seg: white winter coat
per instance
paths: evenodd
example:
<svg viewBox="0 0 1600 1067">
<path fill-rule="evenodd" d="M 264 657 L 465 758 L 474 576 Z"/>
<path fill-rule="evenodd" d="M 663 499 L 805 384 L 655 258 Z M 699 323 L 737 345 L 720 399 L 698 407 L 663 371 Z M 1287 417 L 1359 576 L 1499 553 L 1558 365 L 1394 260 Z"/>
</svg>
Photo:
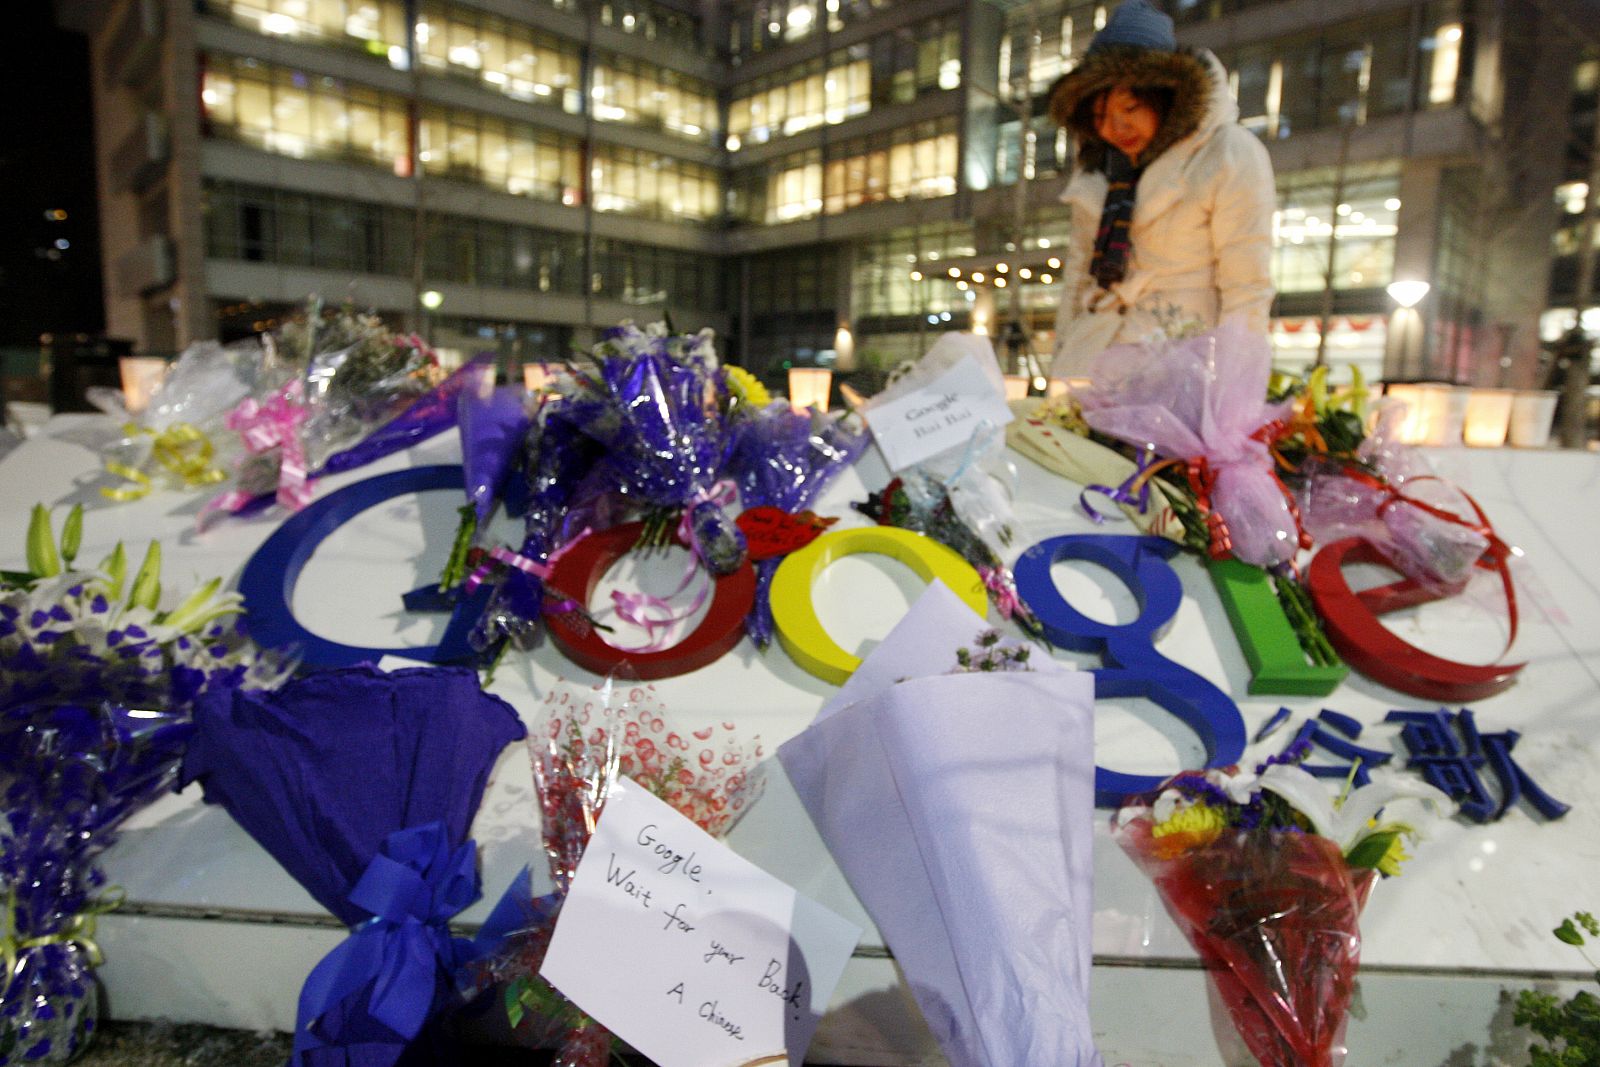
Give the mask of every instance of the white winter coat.
<svg viewBox="0 0 1600 1067">
<path fill-rule="evenodd" d="M 1142 341 L 1160 333 L 1217 325 L 1225 316 L 1243 315 L 1252 329 L 1266 332 L 1274 291 L 1270 278 L 1275 187 L 1269 155 L 1260 140 L 1241 126 L 1222 66 L 1209 51 L 1198 50 L 1191 54 L 1205 65 L 1211 85 L 1198 126 L 1166 148 L 1146 166 L 1138 185 L 1130 232 L 1131 247 L 1126 277 L 1106 291 L 1087 273 L 1108 183 L 1103 171 L 1078 168 L 1061 197 L 1071 208 L 1071 238 L 1062 269 L 1063 293 L 1058 312 L 1052 377 L 1086 376 L 1093 357 L 1110 344 Z"/>
</svg>

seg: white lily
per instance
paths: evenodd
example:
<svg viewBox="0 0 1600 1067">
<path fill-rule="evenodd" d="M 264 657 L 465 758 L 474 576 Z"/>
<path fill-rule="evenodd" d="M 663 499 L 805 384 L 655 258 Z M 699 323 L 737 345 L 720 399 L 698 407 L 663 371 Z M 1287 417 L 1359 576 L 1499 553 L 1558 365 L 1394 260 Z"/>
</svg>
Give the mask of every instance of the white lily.
<svg viewBox="0 0 1600 1067">
<path fill-rule="evenodd" d="M 1273 764 L 1259 776 L 1258 786 L 1281 797 L 1308 820 L 1318 834 L 1336 842 L 1346 855 L 1366 838 L 1376 833 L 1412 829 L 1406 824 L 1393 819 L 1374 825 L 1378 812 L 1396 801 L 1415 800 L 1446 817 L 1454 812 L 1455 804 L 1443 791 L 1413 778 L 1390 775 L 1374 779 L 1369 785 L 1352 791 L 1340 802 L 1336 802 L 1323 783 L 1299 766 L 1287 764 Z"/>
</svg>

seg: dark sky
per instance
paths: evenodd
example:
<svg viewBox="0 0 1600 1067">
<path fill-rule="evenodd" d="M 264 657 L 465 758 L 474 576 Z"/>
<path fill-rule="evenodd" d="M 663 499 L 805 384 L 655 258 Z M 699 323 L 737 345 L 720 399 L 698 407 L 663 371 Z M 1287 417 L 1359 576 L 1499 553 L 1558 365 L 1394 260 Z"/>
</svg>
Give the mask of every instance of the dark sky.
<svg viewBox="0 0 1600 1067">
<path fill-rule="evenodd" d="M 87 40 L 56 28 L 48 0 L 28 0 L 7 6 L 7 50 L 0 68 L 0 227 L 0 346 L 36 345 L 41 332 L 98 334 L 103 328 Z M 64 221 L 47 220 L 46 213 L 57 209 L 68 213 Z"/>
</svg>

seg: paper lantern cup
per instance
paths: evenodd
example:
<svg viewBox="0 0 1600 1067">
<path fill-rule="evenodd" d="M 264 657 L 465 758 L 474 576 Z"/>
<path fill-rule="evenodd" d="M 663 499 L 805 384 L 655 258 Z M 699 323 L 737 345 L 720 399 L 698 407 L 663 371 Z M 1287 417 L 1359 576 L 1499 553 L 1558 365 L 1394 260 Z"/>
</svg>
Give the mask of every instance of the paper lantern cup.
<svg viewBox="0 0 1600 1067">
<path fill-rule="evenodd" d="M 1513 399 L 1508 428 L 1509 441 L 1514 447 L 1543 448 L 1548 446 L 1558 395 L 1555 391 L 1528 391 L 1517 391 Z"/>
<path fill-rule="evenodd" d="M 1465 444 L 1474 447 L 1501 447 L 1506 442 L 1515 394 L 1512 390 L 1483 388 L 1472 389 L 1468 399 L 1464 433 Z"/>
<path fill-rule="evenodd" d="M 828 409 L 832 377 L 832 372 L 824 368 L 807 368 L 798 367 L 788 370 L 790 403 L 795 411 L 802 412 L 814 406 L 823 411 Z"/>
</svg>

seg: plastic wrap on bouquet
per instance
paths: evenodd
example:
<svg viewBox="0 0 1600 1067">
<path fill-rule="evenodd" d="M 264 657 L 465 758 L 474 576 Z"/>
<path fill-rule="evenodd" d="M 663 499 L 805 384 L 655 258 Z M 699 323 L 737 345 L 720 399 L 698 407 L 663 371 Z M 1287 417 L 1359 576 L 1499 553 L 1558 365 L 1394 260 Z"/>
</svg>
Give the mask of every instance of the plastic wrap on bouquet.
<svg viewBox="0 0 1600 1067">
<path fill-rule="evenodd" d="M 456 426 L 465 396 L 477 394 L 486 380 L 491 388 L 495 371 L 492 355 L 485 354 L 476 357 L 424 392 L 405 403 L 393 417 L 383 421 L 354 444 L 329 456 L 312 474 L 316 477 L 353 470 L 391 454 L 407 449 Z M 425 382 L 431 379 L 431 373 L 419 379 Z"/>
<path fill-rule="evenodd" d="M 596 350 L 594 376 L 579 375 L 580 391 L 562 398 L 573 422 L 606 448 L 604 462 L 621 492 L 643 510 L 684 512 L 679 534 L 713 574 L 722 575 L 736 570 L 745 559 L 745 539 L 727 509 L 733 498 L 718 481 L 730 445 L 727 420 L 714 403 L 725 387 L 717 373 L 717 361 L 709 330 L 692 336 L 669 336 L 659 324 L 644 330 L 629 323 L 607 330 Z"/>
<path fill-rule="evenodd" d="M 324 315 L 314 299 L 305 318 L 285 326 L 279 348 L 299 364 L 308 414 L 303 430 L 308 469 L 317 470 L 331 457 L 381 427 L 431 390 L 442 376 L 433 350 L 417 335 L 392 335 L 377 316 L 342 308 Z"/>
<path fill-rule="evenodd" d="M 859 458 L 869 439 L 866 434 L 853 432 L 819 412 L 795 413 L 786 402 L 778 401 L 734 422 L 728 472 L 736 485 L 743 508 L 774 507 L 792 514 L 809 509 L 835 477 Z M 757 594 L 745 627 L 751 638 L 763 649 L 770 643 L 775 632 L 769 596 L 771 579 L 782 558 L 772 557 L 756 560 Z"/>
<path fill-rule="evenodd" d="M 1275 424 L 1287 414 L 1290 404 L 1265 402 L 1272 354 L 1266 337 L 1251 331 L 1235 317 L 1211 331 L 1176 341 L 1114 346 L 1096 357 L 1093 386 L 1076 392 L 1086 422 L 1094 429 L 1141 449 L 1150 448 L 1164 459 L 1181 466 L 1198 501 L 1212 519 L 1212 554 L 1231 555 L 1256 566 L 1270 566 L 1290 560 L 1301 546 L 1300 532 L 1289 492 L 1277 478 L 1269 446 Z"/>
<path fill-rule="evenodd" d="M 1184 772 L 1166 781 L 1154 796 L 1131 799 L 1118 814 L 1113 832 L 1124 850 L 1155 884 L 1171 917 L 1195 948 L 1240 1037 L 1264 1067 L 1336 1067 L 1345 1059 L 1342 1039 L 1360 957 L 1359 917 L 1376 876 L 1397 876 L 1406 857 L 1401 841 L 1416 834 L 1415 826 L 1397 819 L 1399 809 L 1417 803 L 1444 811 L 1453 807 L 1443 792 L 1409 777 L 1381 776 L 1334 799 L 1326 785 L 1297 764 L 1310 751 L 1307 743 L 1265 762 L 1251 775 L 1232 768 Z"/>
<path fill-rule="evenodd" d="M 1020 1064 L 1099 1065 L 1088 1010 L 1091 957 L 1093 776 L 1092 678 L 1042 656 L 1032 671 L 1028 645 L 1001 649 L 976 616 L 936 582 L 853 676 L 811 727 L 779 748 L 780 759 L 826 845 L 885 939 L 942 1050 L 954 1067 L 1013 1067 Z"/>
<path fill-rule="evenodd" d="M 0 791 L 6 816 L 0 839 L 0 882 L 4 887 L 0 932 L 0 1064 L 64 1062 L 79 1052 L 96 1027 L 97 995 L 93 969 L 101 960 L 94 940 L 96 917 L 119 902 L 95 864 L 128 817 L 172 787 L 191 726 L 181 714 L 112 704 L 18 704 L 0 712 Z"/>
<path fill-rule="evenodd" d="M 732 723 L 720 723 L 686 733 L 669 726 L 652 686 L 609 679 L 597 688 L 562 682 L 552 688 L 529 742 L 543 843 L 555 892 L 546 898 L 516 900 L 517 895 L 532 897 L 525 878 L 510 891 L 497 910 L 519 908 L 525 923 L 504 933 L 496 950 L 471 970 L 476 985 L 502 985 L 509 1019 L 524 1040 L 557 1047 L 553 1064 L 559 1067 L 604 1067 L 613 1044 L 610 1032 L 573 1005 L 538 975 L 560 906 L 614 784 L 621 775 L 632 778 L 713 836 L 725 835 L 760 794 L 764 785 L 759 738 L 742 739 Z"/>
<path fill-rule="evenodd" d="M 610 524 L 598 518 L 606 495 L 593 478 L 602 447 L 578 428 L 561 402 L 542 403 L 526 427 L 517 461 L 523 483 L 516 495 L 520 497 L 524 534 L 515 556 L 531 566 L 507 566 L 482 572 L 473 580 L 484 580 L 493 572 L 493 592 L 471 635 L 473 646 L 483 651 L 507 640 L 520 649 L 532 648 L 543 634 L 543 617 L 550 608 L 543 574 L 554 551 L 576 539 L 590 523 L 597 529 Z M 464 449 L 482 443 L 464 438 Z M 473 492 L 476 480 L 468 482 L 469 493 Z"/>
<path fill-rule="evenodd" d="M 1389 404 L 1379 409 L 1373 430 L 1359 446 L 1360 467 L 1326 462 L 1306 465 L 1300 493 L 1301 513 L 1307 529 L 1319 543 L 1330 543 L 1348 537 L 1358 537 L 1373 545 L 1408 577 L 1438 594 L 1459 591 L 1493 543 L 1493 536 L 1475 513 L 1475 506 L 1459 490 L 1435 476 L 1421 454 L 1396 440 L 1399 420 L 1404 416 L 1403 405 Z"/>
<path fill-rule="evenodd" d="M 1121 827 L 1118 840 L 1155 884 L 1168 911 L 1198 953 L 1241 1038 L 1263 1067 L 1333 1067 L 1344 1062 L 1343 1035 L 1362 948 L 1358 920 L 1377 872 L 1350 869 L 1336 843 L 1317 835 L 1284 831 L 1272 834 L 1226 833 L 1212 843 L 1175 856 L 1164 856 L 1159 840 L 1151 838 L 1148 824 L 1136 822 Z"/>
<path fill-rule="evenodd" d="M 105 449 L 106 470 L 121 480 L 117 486 L 101 488 L 102 495 L 115 500 L 138 499 L 158 487 L 201 489 L 226 480 L 238 442 L 223 426 L 224 416 L 246 397 L 265 394 L 282 383 L 282 370 L 273 366 L 260 339 L 253 338 L 224 346 L 211 341 L 197 343 L 184 350 L 152 392 L 143 412 L 128 414 L 121 392 L 96 388 L 90 389 L 90 400 L 124 422 L 124 436 Z"/>
<path fill-rule="evenodd" d="M 448 931 L 447 922 L 479 895 L 474 848 L 467 836 L 494 761 L 504 746 L 526 735 L 514 708 L 481 690 L 474 671 L 426 667 L 386 673 L 361 667 L 315 673 L 273 694 L 240 694 L 201 701 L 196 713 L 196 731 L 182 769 L 185 782 L 201 780 L 207 803 L 218 803 L 321 904 L 353 929 L 350 937 L 314 969 L 301 993 L 293 1061 L 298 1067 L 386 1067 L 430 1035 L 426 1024 L 457 999 L 452 976 L 470 953 Z"/>
</svg>

